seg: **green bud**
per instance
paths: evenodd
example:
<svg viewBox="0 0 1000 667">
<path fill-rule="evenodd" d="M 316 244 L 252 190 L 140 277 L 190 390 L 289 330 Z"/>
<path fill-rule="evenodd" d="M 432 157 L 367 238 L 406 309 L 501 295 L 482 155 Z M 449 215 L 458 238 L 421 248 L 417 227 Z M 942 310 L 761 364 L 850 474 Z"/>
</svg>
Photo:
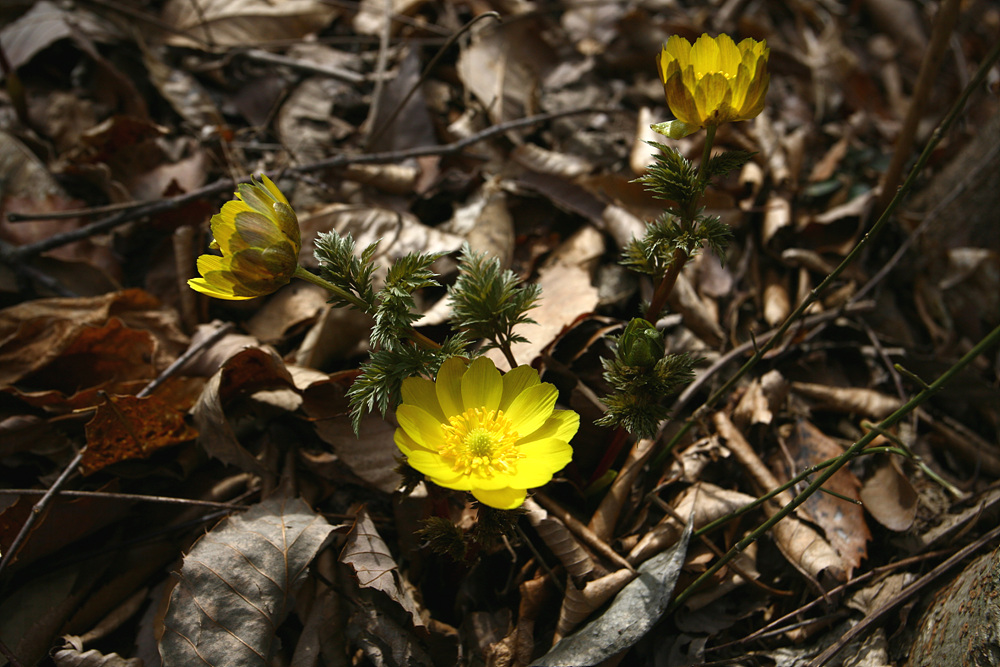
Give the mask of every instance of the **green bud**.
<svg viewBox="0 0 1000 667">
<path fill-rule="evenodd" d="M 655 328 L 650 322 L 640 318 L 633 318 L 618 339 L 618 349 L 620 358 L 627 366 L 652 367 L 664 354 L 664 341 L 662 333 Z"/>
</svg>

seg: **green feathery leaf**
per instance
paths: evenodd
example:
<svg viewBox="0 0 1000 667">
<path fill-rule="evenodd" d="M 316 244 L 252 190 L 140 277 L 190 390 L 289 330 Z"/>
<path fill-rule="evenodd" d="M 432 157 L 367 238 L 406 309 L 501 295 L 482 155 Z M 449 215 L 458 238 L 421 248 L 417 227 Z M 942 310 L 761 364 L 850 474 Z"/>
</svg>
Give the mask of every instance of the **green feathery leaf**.
<svg viewBox="0 0 1000 667">
<path fill-rule="evenodd" d="M 358 295 L 369 307 L 369 312 L 375 309 L 375 299 L 372 281 L 372 273 L 375 268 L 372 259 L 380 241 L 368 245 L 359 257 L 355 255 L 355 242 L 350 233 L 341 236 L 335 232 L 320 232 L 316 241 L 314 254 L 319 263 L 322 277 L 343 290 Z M 350 303 L 334 295 L 328 302 L 335 307 L 352 306 Z"/>
<path fill-rule="evenodd" d="M 706 165 L 704 178 L 709 178 L 716 176 L 726 175 L 731 171 L 741 167 L 749 161 L 755 153 L 741 150 L 729 150 L 715 155 L 711 157 Z"/>
<path fill-rule="evenodd" d="M 402 345 L 413 322 L 421 316 L 413 312 L 415 305 L 413 294 L 416 290 L 438 285 L 434 274 L 428 267 L 445 253 L 416 254 L 412 253 L 399 259 L 391 266 L 386 277 L 384 286 L 377 294 L 378 303 L 374 315 L 375 321 L 371 336 L 371 343 L 377 347 L 394 348 Z"/>
<path fill-rule="evenodd" d="M 522 284 L 511 270 L 501 271 L 499 260 L 472 251 L 466 243 L 462 249 L 458 279 L 448 291 L 455 324 L 474 338 L 486 339 L 490 342 L 485 349 L 505 347 L 517 342 L 527 342 L 523 336 L 513 331 L 517 325 L 536 323 L 524 313 L 536 306 L 541 293 L 540 287 L 533 284 Z"/>
</svg>

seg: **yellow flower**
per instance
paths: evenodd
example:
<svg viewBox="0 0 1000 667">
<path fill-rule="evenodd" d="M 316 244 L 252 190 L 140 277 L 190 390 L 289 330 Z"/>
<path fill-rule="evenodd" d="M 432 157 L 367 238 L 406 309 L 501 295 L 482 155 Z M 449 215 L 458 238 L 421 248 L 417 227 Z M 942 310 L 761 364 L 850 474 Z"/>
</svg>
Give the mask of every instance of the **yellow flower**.
<svg viewBox="0 0 1000 667">
<path fill-rule="evenodd" d="M 240 183 L 235 199 L 224 204 L 220 212 L 212 217 L 211 227 L 214 238 L 210 248 L 221 251 L 222 255 L 202 255 L 197 262 L 199 273 L 203 276 L 188 281 L 190 288 L 213 297 L 230 300 L 242 300 L 270 294 L 290 281 L 297 268 L 301 241 L 297 217 L 285 197 L 268 177 L 262 175 L 262 182 Z"/>
<path fill-rule="evenodd" d="M 494 508 L 513 509 L 522 505 L 528 489 L 544 485 L 572 459 L 572 447 L 568 444 L 579 428 L 579 415 L 573 411 L 553 409 L 558 391 L 552 384 L 540 382 L 538 372 L 523 364 L 502 376 L 490 359 L 481 356 L 470 363 L 461 358 L 451 357 L 442 364 L 435 382 L 422 378 L 407 378 L 402 385 L 402 403 L 395 413 L 399 424 L 394 440 L 411 465 L 441 487 L 470 491 L 477 500 Z"/>
<path fill-rule="evenodd" d="M 657 131 L 675 139 L 688 135 L 704 127 L 751 119 L 762 111 L 769 82 L 767 63 L 769 52 L 765 41 L 758 42 L 748 37 L 737 44 L 725 33 L 713 39 L 704 33 L 693 46 L 685 39 L 675 35 L 670 37 L 664 45 L 657 61 L 659 71 L 664 87 L 667 103 L 677 120 L 655 126 Z"/>
</svg>

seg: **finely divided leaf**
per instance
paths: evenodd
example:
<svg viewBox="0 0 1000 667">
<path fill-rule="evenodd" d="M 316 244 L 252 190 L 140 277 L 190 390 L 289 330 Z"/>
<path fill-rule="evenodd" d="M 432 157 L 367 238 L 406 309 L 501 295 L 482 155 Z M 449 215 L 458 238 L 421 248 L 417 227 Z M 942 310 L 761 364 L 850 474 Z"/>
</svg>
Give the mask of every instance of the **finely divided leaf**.
<svg viewBox="0 0 1000 667">
<path fill-rule="evenodd" d="M 178 582 L 171 595 L 160 646 L 163 667 L 202 665 L 221 667 L 233 665 L 267 667 L 278 642 L 276 631 L 292 605 L 292 594 L 305 575 L 306 569 L 334 528 L 300 499 L 272 497 L 240 515 L 227 518 L 199 540 L 184 559 Z"/>
</svg>

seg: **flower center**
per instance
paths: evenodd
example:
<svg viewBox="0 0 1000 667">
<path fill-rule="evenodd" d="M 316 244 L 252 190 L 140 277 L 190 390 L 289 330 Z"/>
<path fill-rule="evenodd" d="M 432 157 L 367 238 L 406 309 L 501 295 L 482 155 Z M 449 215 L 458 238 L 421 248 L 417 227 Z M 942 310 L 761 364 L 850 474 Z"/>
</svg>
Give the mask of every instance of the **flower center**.
<svg viewBox="0 0 1000 667">
<path fill-rule="evenodd" d="M 520 436 L 513 428 L 510 420 L 500 411 L 486 410 L 482 408 L 470 408 L 461 414 L 452 416 L 443 427 L 446 439 L 439 452 L 444 458 L 452 460 L 453 470 L 467 474 L 474 474 L 489 478 L 496 474 L 516 471 L 516 461 L 524 457 L 515 446 Z"/>
</svg>

